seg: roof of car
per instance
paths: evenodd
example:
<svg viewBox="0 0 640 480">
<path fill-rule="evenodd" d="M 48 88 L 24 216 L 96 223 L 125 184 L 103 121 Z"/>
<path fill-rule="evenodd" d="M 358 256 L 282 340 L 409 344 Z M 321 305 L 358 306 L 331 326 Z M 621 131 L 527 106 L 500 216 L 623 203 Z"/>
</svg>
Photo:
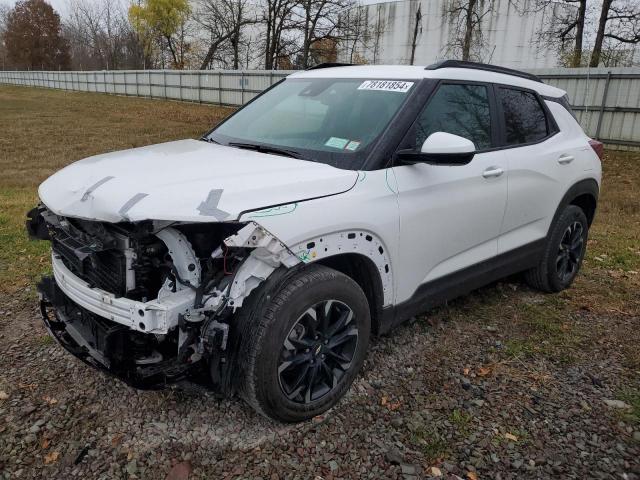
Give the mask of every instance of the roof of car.
<svg viewBox="0 0 640 480">
<path fill-rule="evenodd" d="M 351 78 L 374 79 L 417 80 L 425 78 L 433 79 L 464 80 L 496 83 L 517 86 L 537 91 L 540 95 L 558 98 L 566 94 L 565 91 L 533 79 L 511 74 L 472 68 L 443 67 L 434 69 L 427 69 L 423 66 L 389 65 L 359 65 L 357 66 L 342 66 L 313 69 L 297 72 L 289 76 L 293 78 Z"/>
</svg>

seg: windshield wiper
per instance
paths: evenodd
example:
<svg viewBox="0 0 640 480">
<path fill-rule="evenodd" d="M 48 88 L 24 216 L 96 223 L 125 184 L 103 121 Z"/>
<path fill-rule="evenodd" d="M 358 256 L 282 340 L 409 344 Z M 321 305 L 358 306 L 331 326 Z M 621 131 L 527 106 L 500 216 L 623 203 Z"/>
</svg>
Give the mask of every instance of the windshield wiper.
<svg viewBox="0 0 640 480">
<path fill-rule="evenodd" d="M 276 147 L 273 147 L 261 144 L 244 143 L 238 142 L 231 142 L 227 145 L 234 147 L 244 149 L 251 150 L 263 153 L 268 153 L 285 156 L 298 159 L 304 159 L 304 157 L 299 153 L 295 151 Z"/>
<path fill-rule="evenodd" d="M 219 144 L 221 144 L 210 137 L 204 136 L 199 139 L 202 141 L 204 141 L 210 143 Z"/>
</svg>

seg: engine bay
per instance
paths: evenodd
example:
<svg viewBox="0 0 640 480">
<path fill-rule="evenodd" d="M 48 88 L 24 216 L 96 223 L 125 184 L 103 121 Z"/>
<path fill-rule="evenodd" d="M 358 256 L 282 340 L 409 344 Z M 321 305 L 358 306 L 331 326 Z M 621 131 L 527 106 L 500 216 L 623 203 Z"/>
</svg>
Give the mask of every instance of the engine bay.
<svg viewBox="0 0 640 480">
<path fill-rule="evenodd" d="M 247 296 L 279 266 L 292 266 L 300 261 L 280 241 L 254 222 L 187 223 L 150 221 L 110 223 L 58 216 L 41 204 L 28 213 L 27 229 L 31 237 L 51 241 L 53 275 L 44 277 L 39 284 L 42 315 L 51 334 L 72 353 L 92 365 L 112 373 L 138 388 L 155 388 L 184 379 L 229 384 L 229 333 L 233 315 Z"/>
</svg>

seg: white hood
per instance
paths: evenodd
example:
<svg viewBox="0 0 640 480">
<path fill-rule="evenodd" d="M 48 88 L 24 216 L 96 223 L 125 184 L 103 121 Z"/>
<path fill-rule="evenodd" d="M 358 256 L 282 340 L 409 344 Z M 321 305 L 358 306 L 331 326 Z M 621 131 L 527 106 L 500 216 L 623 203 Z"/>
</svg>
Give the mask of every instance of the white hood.
<svg viewBox="0 0 640 480">
<path fill-rule="evenodd" d="M 207 222 L 237 219 L 244 211 L 309 199 L 344 192 L 353 187 L 357 178 L 357 171 L 345 170 L 318 163 L 223 146 L 195 140 L 184 140 L 95 156 L 73 163 L 53 175 L 39 186 L 39 197 L 50 210 L 59 215 L 111 222 L 153 220 Z"/>
</svg>

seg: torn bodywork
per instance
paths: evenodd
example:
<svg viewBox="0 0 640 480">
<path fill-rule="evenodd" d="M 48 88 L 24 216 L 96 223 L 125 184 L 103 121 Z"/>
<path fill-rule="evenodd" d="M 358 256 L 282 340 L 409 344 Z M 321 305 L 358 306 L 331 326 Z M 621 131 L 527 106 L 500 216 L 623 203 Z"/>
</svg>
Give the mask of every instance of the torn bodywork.
<svg viewBox="0 0 640 480">
<path fill-rule="evenodd" d="M 185 379 L 207 382 L 212 378 L 221 385 L 230 385 L 228 378 L 231 374 L 227 348 L 234 313 L 256 287 L 280 267 L 291 267 L 301 262 L 284 244 L 255 222 L 186 223 L 145 221 L 112 223 L 60 217 L 41 205 L 28 213 L 27 229 L 31 237 L 51 241 L 53 272 L 39 283 L 43 319 L 49 331 L 67 350 L 92 365 L 110 372 L 137 388 L 154 388 Z"/>
</svg>

